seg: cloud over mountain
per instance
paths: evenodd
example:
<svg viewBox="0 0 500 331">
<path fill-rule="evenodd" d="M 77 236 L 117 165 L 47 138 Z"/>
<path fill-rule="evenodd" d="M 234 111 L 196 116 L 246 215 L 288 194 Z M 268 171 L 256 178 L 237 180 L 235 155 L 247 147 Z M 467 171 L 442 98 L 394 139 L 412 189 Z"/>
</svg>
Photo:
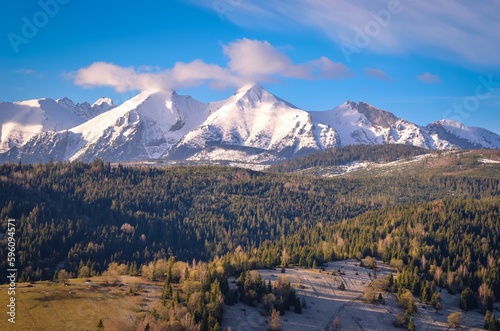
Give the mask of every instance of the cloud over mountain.
<svg viewBox="0 0 500 331">
<path fill-rule="evenodd" d="M 266 41 L 252 40 L 245 38 L 223 45 L 223 52 L 229 59 L 226 66 L 211 64 L 199 59 L 189 62 L 177 62 L 172 68 L 164 69 L 145 67 L 123 67 L 112 63 L 102 62 L 94 62 L 90 66 L 82 68 L 69 75 L 76 85 L 88 88 L 108 86 L 113 88 L 118 92 L 125 92 L 133 90 L 146 90 L 169 89 L 194 86 L 207 82 L 214 88 L 223 88 L 229 86 L 240 86 L 245 83 L 266 82 L 276 81 L 282 78 L 315 79 L 336 79 L 350 76 L 350 71 L 344 64 L 335 62 L 326 57 L 322 57 L 302 63 L 294 63 L 292 59 Z"/>
</svg>

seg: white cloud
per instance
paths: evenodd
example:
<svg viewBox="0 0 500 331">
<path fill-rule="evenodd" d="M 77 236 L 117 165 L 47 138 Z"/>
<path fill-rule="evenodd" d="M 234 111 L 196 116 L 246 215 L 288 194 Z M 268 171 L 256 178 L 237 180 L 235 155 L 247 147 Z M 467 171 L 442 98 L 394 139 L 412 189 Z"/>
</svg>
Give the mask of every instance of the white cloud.
<svg viewBox="0 0 500 331">
<path fill-rule="evenodd" d="M 74 80 L 75 84 L 87 88 L 110 86 L 114 88 L 118 92 L 124 92 L 137 89 L 144 90 L 160 87 L 163 80 L 163 74 L 158 74 L 146 73 L 138 71 L 132 67 L 122 67 L 111 63 L 101 62 L 95 62 L 88 67 L 82 68 L 75 73 L 69 76 Z"/>
<path fill-rule="evenodd" d="M 324 34 L 337 43 L 353 43 L 357 32 L 372 28 L 378 23 L 378 29 L 373 30 L 366 47 L 367 51 L 387 54 L 416 53 L 465 64 L 493 65 L 500 66 L 500 33 L 500 19 L 500 2 L 496 0 L 489 0 L 472 2 L 468 0 L 440 1 L 384 0 L 331 0 L 291 0 L 287 1 L 269 0 L 248 6 L 246 1 L 224 13 L 224 17 L 239 25 L 256 29 L 262 28 L 290 30 L 307 28 Z M 194 4 L 213 8 L 213 0 L 190 0 Z"/>
<path fill-rule="evenodd" d="M 222 47 L 229 60 L 226 66 L 210 64 L 198 59 L 188 63 L 178 62 L 171 68 L 163 70 L 157 67 L 142 66 L 137 68 L 131 67 L 122 67 L 111 63 L 101 62 L 96 62 L 69 75 L 76 84 L 87 88 L 107 86 L 112 87 L 119 92 L 124 92 L 134 90 L 161 89 L 195 86 L 208 81 L 212 87 L 219 88 L 230 86 L 240 86 L 246 83 L 265 82 L 274 81 L 280 78 L 314 79 L 325 78 L 330 79 L 350 76 L 349 69 L 341 63 L 336 63 L 325 57 L 303 63 L 296 64 L 286 55 L 279 51 L 266 41 L 240 39 Z"/>
<path fill-rule="evenodd" d="M 228 66 L 231 71 L 242 77 L 246 77 L 252 80 L 267 80 L 268 76 L 279 75 L 284 77 L 303 78 L 311 78 L 310 66 L 302 64 L 293 64 L 291 59 L 277 50 L 266 41 L 250 40 L 245 38 L 231 43 L 224 47 L 224 52 L 230 59 Z"/>
<path fill-rule="evenodd" d="M 283 72 L 290 63 L 291 61 L 284 54 L 280 53 L 275 49 L 266 41 L 262 42 L 256 40 L 242 39 L 224 46 L 224 52 L 230 59 L 228 65 L 231 70 L 232 71 L 244 76 L 257 75 L 266 75 L 273 74 L 277 72 Z"/>
<path fill-rule="evenodd" d="M 343 64 L 344 63 L 338 62 L 332 62 L 329 58 L 325 57 L 321 57 L 320 59 L 311 61 L 310 63 L 316 70 L 319 76 L 332 79 L 338 78 L 342 78 L 351 77 L 352 75 L 348 67 Z"/>
<path fill-rule="evenodd" d="M 231 85 L 239 85 L 242 81 L 228 69 L 214 64 L 208 64 L 201 60 L 195 60 L 189 63 L 177 62 L 171 70 L 172 76 L 172 84 L 176 87 L 185 87 L 198 85 L 206 81 L 210 81 L 213 86 L 222 88 Z"/>
<path fill-rule="evenodd" d="M 441 83 L 441 78 L 437 75 L 429 73 L 430 72 L 426 72 L 418 76 L 417 77 L 418 80 L 424 83 L 431 84 Z"/>
<path fill-rule="evenodd" d="M 380 69 L 374 68 L 365 68 L 364 71 L 367 75 L 372 77 L 378 79 L 386 81 L 390 81 L 392 80 L 390 76 L 387 73 Z"/>
</svg>

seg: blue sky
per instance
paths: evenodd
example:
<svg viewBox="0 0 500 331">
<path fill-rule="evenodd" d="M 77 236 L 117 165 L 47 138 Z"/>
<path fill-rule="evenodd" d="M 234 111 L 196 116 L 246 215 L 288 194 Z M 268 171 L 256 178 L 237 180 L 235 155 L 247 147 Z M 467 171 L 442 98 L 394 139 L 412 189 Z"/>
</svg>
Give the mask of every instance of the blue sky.
<svg viewBox="0 0 500 331">
<path fill-rule="evenodd" d="M 58 98 L 67 96 L 77 102 L 91 101 L 107 95 L 120 104 L 143 88 L 172 88 L 206 102 L 229 97 L 240 85 L 256 81 L 273 93 L 306 110 L 328 110 L 348 100 L 364 101 L 422 125 L 445 117 L 461 121 L 466 125 L 482 126 L 500 134 L 500 1 L 487 0 L 476 3 L 464 0 L 448 1 L 372 0 L 315 0 L 263 1 L 233 0 L 108 1 L 42 0 L 7 2 L 0 13 L 0 101 L 13 101 L 45 97 Z"/>
</svg>

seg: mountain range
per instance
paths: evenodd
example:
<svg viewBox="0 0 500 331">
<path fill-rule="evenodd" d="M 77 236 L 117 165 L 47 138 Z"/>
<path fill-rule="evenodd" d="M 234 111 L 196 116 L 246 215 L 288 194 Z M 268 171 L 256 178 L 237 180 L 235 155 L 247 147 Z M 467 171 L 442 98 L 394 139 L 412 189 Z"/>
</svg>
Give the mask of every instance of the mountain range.
<svg viewBox="0 0 500 331">
<path fill-rule="evenodd" d="M 59 161 L 81 160 L 87 162 L 97 158 L 113 162 L 155 160 L 201 162 L 221 161 L 260 164 L 271 163 L 335 147 L 357 144 L 371 145 L 390 144 L 406 144 L 433 150 L 462 149 L 500 148 L 500 136 L 483 128 L 469 127 L 453 120 L 441 120 L 425 126 L 421 126 L 396 116 L 392 113 L 362 102 L 349 101 L 328 111 L 305 111 L 274 95 L 257 85 L 248 85 L 241 88 L 228 99 L 206 104 L 187 96 L 178 95 L 175 91 L 145 91 L 116 107 L 109 98 L 102 98 L 93 103 L 77 104 L 66 98 L 56 100 L 42 99 L 0 104 L 1 139 L 0 144 L 0 162 L 44 163 L 50 160 Z"/>
</svg>

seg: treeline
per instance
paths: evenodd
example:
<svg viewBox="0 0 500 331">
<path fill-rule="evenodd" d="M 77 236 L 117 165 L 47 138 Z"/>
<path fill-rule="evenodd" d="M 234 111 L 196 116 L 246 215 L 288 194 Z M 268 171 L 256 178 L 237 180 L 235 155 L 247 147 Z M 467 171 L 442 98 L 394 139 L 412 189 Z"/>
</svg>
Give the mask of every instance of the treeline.
<svg viewBox="0 0 500 331">
<path fill-rule="evenodd" d="M 350 163 L 363 161 L 368 162 L 390 162 L 403 159 L 411 158 L 415 156 L 431 153 L 431 151 L 422 148 L 409 145 L 394 144 L 392 145 L 377 145 L 373 146 L 363 145 L 351 145 L 343 147 L 337 147 L 329 150 L 311 154 L 273 165 L 269 169 L 269 171 L 283 173 L 296 171 L 314 167 L 321 167 L 345 165 Z"/>
</svg>

